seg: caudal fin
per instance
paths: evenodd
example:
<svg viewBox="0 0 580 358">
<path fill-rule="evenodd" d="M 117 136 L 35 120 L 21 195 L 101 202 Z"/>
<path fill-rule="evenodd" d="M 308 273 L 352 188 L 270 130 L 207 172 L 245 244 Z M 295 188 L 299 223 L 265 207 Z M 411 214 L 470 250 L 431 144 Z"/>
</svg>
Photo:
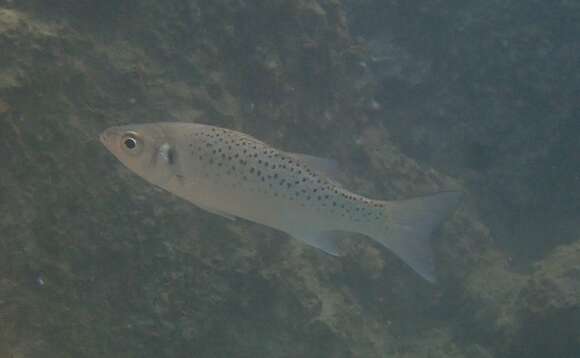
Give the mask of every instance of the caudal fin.
<svg viewBox="0 0 580 358">
<path fill-rule="evenodd" d="M 435 283 L 434 262 L 430 238 L 432 234 L 457 205 L 461 196 L 461 192 L 441 192 L 436 194 L 399 201 L 391 201 L 385 202 L 386 206 L 385 212 L 386 222 L 371 234 L 372 238 L 391 250 L 425 279 Z"/>
</svg>

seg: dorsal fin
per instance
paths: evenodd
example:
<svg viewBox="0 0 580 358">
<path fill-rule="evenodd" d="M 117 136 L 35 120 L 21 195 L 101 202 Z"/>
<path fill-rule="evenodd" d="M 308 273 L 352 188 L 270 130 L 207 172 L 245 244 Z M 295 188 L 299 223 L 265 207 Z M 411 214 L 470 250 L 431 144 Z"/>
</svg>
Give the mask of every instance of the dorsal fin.
<svg viewBox="0 0 580 358">
<path fill-rule="evenodd" d="M 294 153 L 286 153 L 307 165 L 311 168 L 327 176 L 332 179 L 334 179 L 338 176 L 339 170 L 338 162 L 336 160 L 313 156 L 304 154 Z"/>
</svg>

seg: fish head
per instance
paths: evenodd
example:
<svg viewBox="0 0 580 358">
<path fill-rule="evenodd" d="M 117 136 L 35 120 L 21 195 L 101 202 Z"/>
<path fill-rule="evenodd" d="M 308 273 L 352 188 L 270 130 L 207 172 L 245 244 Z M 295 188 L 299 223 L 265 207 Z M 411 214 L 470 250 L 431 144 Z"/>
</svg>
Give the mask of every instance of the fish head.
<svg viewBox="0 0 580 358">
<path fill-rule="evenodd" d="M 167 130 L 164 126 L 157 124 L 140 124 L 138 125 L 117 126 L 108 128 L 100 134 L 99 138 L 102 144 L 121 162 L 129 169 L 152 183 L 160 186 L 164 186 L 171 179 L 178 175 L 176 160 L 176 152 L 175 147 Z"/>
</svg>

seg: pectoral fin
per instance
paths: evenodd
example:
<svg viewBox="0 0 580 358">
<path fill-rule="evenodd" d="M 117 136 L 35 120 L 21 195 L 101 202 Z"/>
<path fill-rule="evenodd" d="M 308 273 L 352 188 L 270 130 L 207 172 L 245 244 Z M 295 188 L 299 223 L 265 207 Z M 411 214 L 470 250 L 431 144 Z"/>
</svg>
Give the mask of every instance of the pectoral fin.
<svg viewBox="0 0 580 358">
<path fill-rule="evenodd" d="M 172 145 L 168 143 L 162 143 L 157 150 L 156 155 L 152 157 L 151 164 L 152 166 L 156 166 L 162 168 L 159 172 L 162 173 L 159 177 L 157 181 L 163 183 L 167 183 L 173 179 L 177 180 L 179 184 L 183 185 L 184 181 L 184 176 L 182 172 L 181 167 L 177 153 Z"/>
</svg>

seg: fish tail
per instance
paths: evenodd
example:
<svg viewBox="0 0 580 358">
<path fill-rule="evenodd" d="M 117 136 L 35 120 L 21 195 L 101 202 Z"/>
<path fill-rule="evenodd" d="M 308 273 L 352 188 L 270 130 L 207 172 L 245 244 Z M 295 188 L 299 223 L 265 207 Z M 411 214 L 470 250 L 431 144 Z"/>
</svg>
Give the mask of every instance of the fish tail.
<svg viewBox="0 0 580 358">
<path fill-rule="evenodd" d="M 420 275 L 432 283 L 436 282 L 433 254 L 430 240 L 433 233 L 457 205 L 461 196 L 461 192 L 453 192 L 449 191 L 433 194 L 426 196 L 397 201 L 385 201 L 385 213 L 386 221 L 376 228 L 370 235 L 373 239 L 391 250 Z"/>
</svg>

